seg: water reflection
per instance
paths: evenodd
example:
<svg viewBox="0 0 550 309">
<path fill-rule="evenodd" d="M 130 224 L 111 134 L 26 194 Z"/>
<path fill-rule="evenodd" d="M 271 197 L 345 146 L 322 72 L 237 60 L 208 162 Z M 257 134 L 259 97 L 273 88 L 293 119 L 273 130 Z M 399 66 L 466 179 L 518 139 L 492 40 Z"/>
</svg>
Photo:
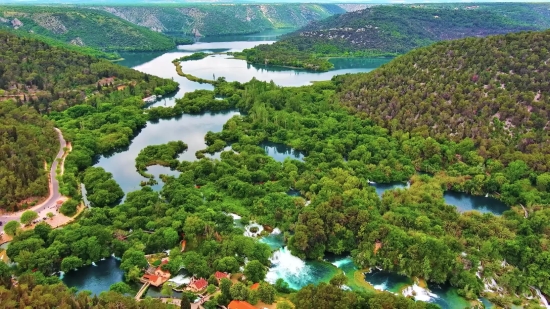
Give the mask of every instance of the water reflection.
<svg viewBox="0 0 550 309">
<path fill-rule="evenodd" d="M 510 207 L 498 200 L 492 197 L 476 196 L 469 194 L 460 192 L 448 191 L 444 193 L 444 199 L 447 204 L 456 206 L 460 211 L 469 211 L 474 210 L 478 211 L 482 213 L 492 213 L 496 215 L 502 215 L 503 212 L 510 209 Z"/>
<path fill-rule="evenodd" d="M 234 111 L 228 111 L 215 114 L 189 115 L 183 115 L 180 119 L 160 120 L 155 123 L 149 122 L 145 128 L 136 136 L 126 151 L 116 153 L 108 157 L 101 157 L 97 165 L 112 173 L 114 178 L 121 187 L 125 193 L 140 189 L 139 182 L 148 180 L 136 172 L 135 163 L 135 159 L 141 150 L 149 145 L 155 145 L 164 144 L 170 141 L 175 141 L 180 140 L 184 142 L 188 145 L 188 150 L 179 155 L 178 160 L 196 161 L 195 152 L 206 148 L 204 137 L 208 131 L 216 132 L 221 131 L 223 125 L 232 117 L 239 113 Z M 158 181 L 159 174 L 177 175 L 177 171 L 170 171 L 168 167 L 152 166 L 148 168 L 148 173 L 153 174 Z M 159 188 L 161 184 L 154 187 Z"/>
<path fill-rule="evenodd" d="M 123 271 L 119 268 L 120 264 L 120 261 L 112 257 L 110 257 L 104 260 L 95 262 L 96 266 L 89 265 L 81 267 L 77 270 L 72 270 L 64 274 L 62 280 L 68 287 L 74 287 L 79 291 L 87 290 L 97 295 L 104 291 L 108 291 L 112 284 L 123 281 Z"/>
<path fill-rule="evenodd" d="M 283 162 L 287 158 L 295 159 L 298 160 L 303 161 L 304 155 L 302 152 L 293 149 L 283 144 L 270 142 L 266 141 L 267 142 L 262 142 L 260 146 L 264 148 L 266 154 L 270 156 L 279 162 Z"/>
</svg>

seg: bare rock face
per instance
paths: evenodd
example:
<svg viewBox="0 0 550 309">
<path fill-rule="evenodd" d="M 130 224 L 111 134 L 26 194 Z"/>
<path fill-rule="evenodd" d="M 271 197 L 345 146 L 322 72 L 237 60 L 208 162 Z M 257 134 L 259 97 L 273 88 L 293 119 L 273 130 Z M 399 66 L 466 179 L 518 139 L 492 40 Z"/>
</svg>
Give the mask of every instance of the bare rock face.
<svg viewBox="0 0 550 309">
<path fill-rule="evenodd" d="M 16 18 L 12 20 L 11 23 L 13 27 L 13 28 L 17 29 L 23 26 L 23 23 L 18 19 Z"/>
<path fill-rule="evenodd" d="M 74 39 L 70 41 L 70 44 L 80 46 L 85 46 L 85 45 L 81 38 L 79 37 L 78 37 L 74 38 Z"/>
<path fill-rule="evenodd" d="M 44 28 L 56 34 L 63 34 L 68 32 L 67 28 L 65 26 L 58 17 L 48 13 L 40 13 L 33 16 L 33 20 L 38 24 Z"/>
</svg>

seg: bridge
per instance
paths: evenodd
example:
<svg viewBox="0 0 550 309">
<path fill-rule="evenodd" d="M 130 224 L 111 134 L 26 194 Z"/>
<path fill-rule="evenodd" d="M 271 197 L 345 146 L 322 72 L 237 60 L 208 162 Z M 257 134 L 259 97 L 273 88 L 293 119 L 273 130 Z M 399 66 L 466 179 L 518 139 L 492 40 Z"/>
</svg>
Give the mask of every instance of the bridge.
<svg viewBox="0 0 550 309">
<path fill-rule="evenodd" d="M 150 282 L 146 282 L 140 289 L 137 294 L 136 293 L 135 299 L 139 301 L 140 300 L 142 296 L 150 285 L 151 284 Z"/>
</svg>

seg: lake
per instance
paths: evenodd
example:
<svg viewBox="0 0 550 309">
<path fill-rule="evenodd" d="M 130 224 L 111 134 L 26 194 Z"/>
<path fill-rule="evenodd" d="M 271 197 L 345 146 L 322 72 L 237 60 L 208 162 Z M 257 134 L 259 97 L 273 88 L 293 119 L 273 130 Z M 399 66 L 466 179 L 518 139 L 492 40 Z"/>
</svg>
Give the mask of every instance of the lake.
<svg viewBox="0 0 550 309">
<path fill-rule="evenodd" d="M 120 185 L 125 193 L 140 189 L 140 182 L 148 180 L 137 173 L 135 167 L 135 159 L 141 149 L 149 145 L 157 145 L 177 140 L 185 142 L 188 146 L 188 150 L 181 154 L 178 160 L 196 161 L 195 152 L 205 148 L 204 137 L 208 131 L 219 132 L 228 119 L 239 113 L 235 111 L 217 113 L 207 113 L 200 115 L 184 115 L 174 119 L 149 122 L 133 140 L 131 145 L 125 150 L 106 157 L 101 157 L 96 165 L 112 173 L 114 178 Z M 348 73 L 369 72 L 390 59 L 331 59 L 335 65 L 335 70 L 320 73 L 299 70 L 251 65 L 245 61 L 233 59 L 227 55 L 214 55 L 200 60 L 183 62 L 182 66 L 185 73 L 208 79 L 224 77 L 229 81 L 247 82 L 254 77 L 260 80 L 271 81 L 284 86 L 302 86 L 317 80 L 328 80 L 335 75 Z M 259 44 L 272 44 L 277 35 L 284 33 L 284 31 L 271 31 L 267 33 L 233 38 L 212 38 L 190 45 L 178 46 L 177 50 L 166 52 L 122 53 L 124 60 L 118 63 L 149 74 L 173 79 L 181 85 L 177 92 L 158 100 L 148 106 L 174 106 L 176 98 L 181 98 L 185 93 L 200 89 L 213 89 L 212 85 L 192 82 L 178 75 L 172 62 L 176 58 L 200 51 L 212 52 L 240 51 L 246 48 L 251 48 Z M 262 145 L 267 153 L 279 161 L 283 161 L 287 157 L 303 161 L 304 154 L 283 145 L 266 142 Z M 162 185 L 159 174 L 175 175 L 179 173 L 163 166 L 149 166 L 147 172 L 155 176 L 159 184 L 152 188 L 158 190 Z"/>
</svg>

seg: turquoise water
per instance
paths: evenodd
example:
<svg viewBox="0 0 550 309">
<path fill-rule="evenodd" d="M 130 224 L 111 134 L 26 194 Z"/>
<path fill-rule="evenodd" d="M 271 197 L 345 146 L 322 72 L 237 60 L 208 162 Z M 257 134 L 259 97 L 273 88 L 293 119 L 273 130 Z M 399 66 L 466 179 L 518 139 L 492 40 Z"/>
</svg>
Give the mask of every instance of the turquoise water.
<svg viewBox="0 0 550 309">
<path fill-rule="evenodd" d="M 409 278 L 405 276 L 394 273 L 383 271 L 376 269 L 372 269 L 371 271 L 365 274 L 365 280 L 372 285 L 375 289 L 383 291 L 389 291 L 395 293 L 399 293 L 401 289 L 408 285 L 412 285 L 413 281 Z"/>
<path fill-rule="evenodd" d="M 272 250 L 278 250 L 278 249 L 283 247 L 284 245 L 284 235 L 281 233 L 273 233 L 269 235 L 261 238 L 260 241 L 261 242 L 269 245 Z"/>
</svg>

